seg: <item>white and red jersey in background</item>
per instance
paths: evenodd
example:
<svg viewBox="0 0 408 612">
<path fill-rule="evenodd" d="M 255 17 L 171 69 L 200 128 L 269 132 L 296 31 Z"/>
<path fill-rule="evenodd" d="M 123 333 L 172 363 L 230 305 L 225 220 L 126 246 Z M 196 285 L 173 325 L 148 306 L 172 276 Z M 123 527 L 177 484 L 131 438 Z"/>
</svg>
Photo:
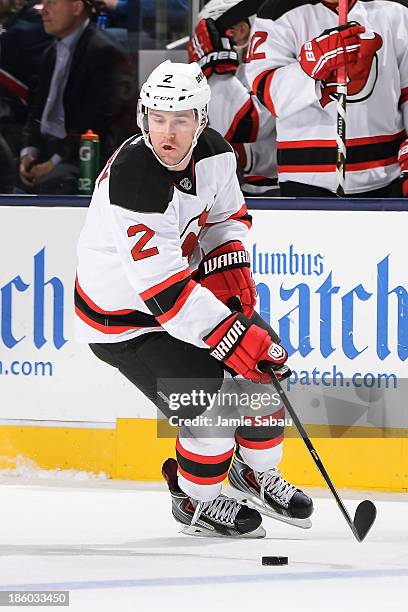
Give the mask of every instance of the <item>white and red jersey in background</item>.
<svg viewBox="0 0 408 612">
<path fill-rule="evenodd" d="M 245 64 L 241 63 L 235 75 L 226 74 L 224 75 L 214 74 L 209 77 L 208 81 L 211 88 L 211 99 L 209 105 L 209 122 L 212 127 L 221 133 L 234 148 L 237 155 L 239 172 L 243 175 L 242 190 L 249 195 L 260 196 L 265 192 L 277 185 L 276 150 L 276 132 L 275 121 L 268 109 L 260 103 L 256 96 L 250 93 L 250 88 L 245 76 Z"/>
<path fill-rule="evenodd" d="M 253 91 L 276 119 L 279 181 L 294 181 L 327 189 L 336 192 L 336 88 L 334 84 L 315 81 L 303 71 L 298 61 L 300 50 L 304 43 L 318 36 L 325 30 L 338 26 L 337 7 L 319 0 L 270 0 L 261 7 L 253 26 L 246 73 Z M 408 132 L 408 2 L 404 0 L 350 0 L 349 21 L 365 26 L 366 32 L 361 35 L 362 60 L 348 67 L 349 81 L 348 88 L 346 133 L 347 141 L 346 192 L 350 194 L 373 190 L 386 186 L 399 176 L 400 168 L 397 160 L 398 148 Z"/>
</svg>

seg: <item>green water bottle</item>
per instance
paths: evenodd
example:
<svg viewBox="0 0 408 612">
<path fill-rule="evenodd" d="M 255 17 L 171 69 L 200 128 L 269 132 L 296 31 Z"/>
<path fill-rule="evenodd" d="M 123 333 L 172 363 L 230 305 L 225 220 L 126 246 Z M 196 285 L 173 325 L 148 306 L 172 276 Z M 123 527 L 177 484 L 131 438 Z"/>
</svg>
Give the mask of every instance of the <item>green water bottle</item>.
<svg viewBox="0 0 408 612">
<path fill-rule="evenodd" d="M 91 131 L 89 129 L 86 133 L 81 135 L 81 143 L 79 151 L 80 167 L 80 175 L 78 189 L 80 195 L 91 195 L 93 191 L 95 182 L 100 170 L 100 147 L 99 136 Z"/>
</svg>

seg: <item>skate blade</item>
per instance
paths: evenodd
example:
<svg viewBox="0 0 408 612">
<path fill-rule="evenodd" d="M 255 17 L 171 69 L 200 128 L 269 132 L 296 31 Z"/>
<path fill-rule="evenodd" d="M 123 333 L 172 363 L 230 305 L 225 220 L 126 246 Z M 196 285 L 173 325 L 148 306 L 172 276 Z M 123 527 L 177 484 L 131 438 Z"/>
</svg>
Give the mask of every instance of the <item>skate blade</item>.
<svg viewBox="0 0 408 612">
<path fill-rule="evenodd" d="M 214 530 L 210 530 L 196 525 L 192 526 L 185 525 L 180 529 L 180 533 L 187 535 L 199 537 L 212 537 L 232 539 L 253 538 L 260 539 L 258 538 L 263 538 L 266 536 L 266 532 L 264 528 L 260 526 L 255 530 L 249 533 L 233 535 L 224 535 L 219 533 Z"/>
<path fill-rule="evenodd" d="M 312 521 L 308 518 L 303 519 L 290 517 L 288 516 L 282 515 L 270 508 L 264 505 L 261 500 L 254 496 L 240 491 L 234 488 L 231 496 L 238 500 L 249 507 L 258 511 L 263 515 L 296 527 L 304 529 L 310 529 L 312 526 Z"/>
</svg>

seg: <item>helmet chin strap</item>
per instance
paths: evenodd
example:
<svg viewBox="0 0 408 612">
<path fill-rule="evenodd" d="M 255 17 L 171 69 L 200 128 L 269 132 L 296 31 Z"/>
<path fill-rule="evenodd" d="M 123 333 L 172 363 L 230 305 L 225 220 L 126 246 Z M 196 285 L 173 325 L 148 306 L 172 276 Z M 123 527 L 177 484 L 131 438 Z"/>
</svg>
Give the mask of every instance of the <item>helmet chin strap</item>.
<svg viewBox="0 0 408 612">
<path fill-rule="evenodd" d="M 150 140 L 149 133 L 144 130 L 142 125 L 142 130 L 143 138 L 145 143 L 153 153 L 158 162 L 166 168 L 170 170 L 174 170 L 176 168 L 188 159 L 191 155 L 195 146 L 196 146 L 198 138 L 200 134 L 206 126 L 208 119 L 206 118 L 203 125 L 199 124 L 195 132 L 190 148 L 184 157 L 176 164 L 167 164 L 159 157 L 154 148 Z"/>
</svg>

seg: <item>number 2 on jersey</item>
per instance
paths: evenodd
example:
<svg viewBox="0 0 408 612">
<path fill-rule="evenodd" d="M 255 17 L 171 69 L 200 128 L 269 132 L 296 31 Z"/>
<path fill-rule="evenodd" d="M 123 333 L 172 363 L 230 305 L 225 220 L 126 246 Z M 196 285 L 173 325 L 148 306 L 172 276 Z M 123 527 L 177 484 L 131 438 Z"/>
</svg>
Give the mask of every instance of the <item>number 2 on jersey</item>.
<svg viewBox="0 0 408 612">
<path fill-rule="evenodd" d="M 145 258 L 153 256 L 159 253 L 157 247 L 153 247 L 145 249 L 144 248 L 151 239 L 155 234 L 154 231 L 143 224 L 138 224 L 128 228 L 127 233 L 128 237 L 132 237 L 142 232 L 144 233 L 139 239 L 131 251 L 132 256 L 134 261 L 138 261 Z"/>
<path fill-rule="evenodd" d="M 246 59 L 246 63 L 259 59 L 265 59 L 267 55 L 263 52 L 258 52 L 258 48 L 266 41 L 268 36 L 266 32 L 260 31 L 256 31 L 252 36 L 250 42 Z"/>
</svg>

